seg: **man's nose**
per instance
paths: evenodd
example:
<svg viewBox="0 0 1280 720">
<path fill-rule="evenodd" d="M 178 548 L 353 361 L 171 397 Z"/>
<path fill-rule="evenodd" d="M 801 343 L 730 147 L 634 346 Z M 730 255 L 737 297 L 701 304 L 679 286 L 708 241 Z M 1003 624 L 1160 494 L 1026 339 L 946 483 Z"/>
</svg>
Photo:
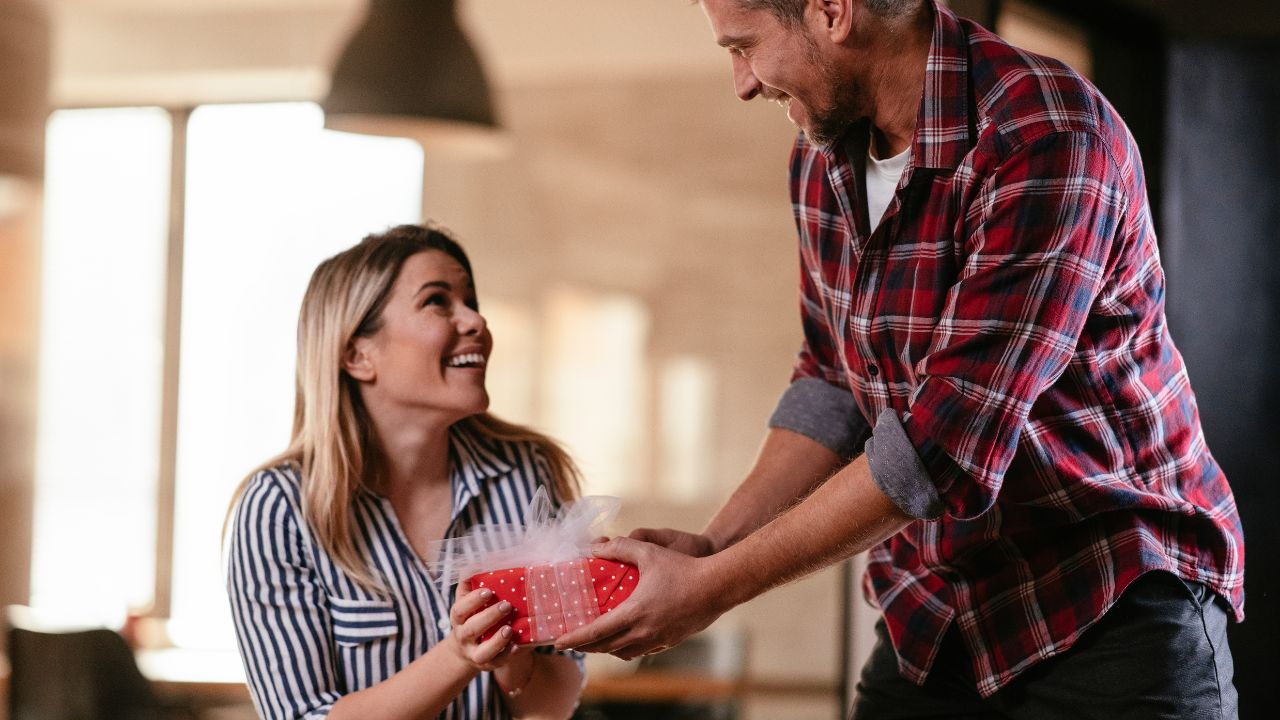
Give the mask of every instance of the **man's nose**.
<svg viewBox="0 0 1280 720">
<path fill-rule="evenodd" d="M 762 87 L 761 83 L 755 75 L 748 62 L 738 54 L 732 56 L 735 93 L 742 101 L 749 101 L 758 95 Z"/>
</svg>

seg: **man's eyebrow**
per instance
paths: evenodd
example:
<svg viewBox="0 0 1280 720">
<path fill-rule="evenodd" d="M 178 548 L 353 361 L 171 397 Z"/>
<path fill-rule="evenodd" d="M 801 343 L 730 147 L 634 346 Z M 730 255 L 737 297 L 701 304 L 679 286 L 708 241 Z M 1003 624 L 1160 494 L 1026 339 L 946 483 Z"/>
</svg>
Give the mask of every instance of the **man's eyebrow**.
<svg viewBox="0 0 1280 720">
<path fill-rule="evenodd" d="M 722 47 L 740 47 L 749 43 L 749 38 L 742 36 L 723 36 L 717 39 L 717 44 Z"/>
</svg>

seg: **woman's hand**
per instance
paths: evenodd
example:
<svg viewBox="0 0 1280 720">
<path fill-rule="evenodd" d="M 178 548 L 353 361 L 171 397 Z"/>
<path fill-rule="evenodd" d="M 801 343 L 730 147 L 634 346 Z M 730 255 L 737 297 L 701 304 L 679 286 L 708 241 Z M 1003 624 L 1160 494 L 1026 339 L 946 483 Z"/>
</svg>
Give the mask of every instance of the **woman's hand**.
<svg viewBox="0 0 1280 720">
<path fill-rule="evenodd" d="M 481 642 L 480 637 L 488 630 L 502 621 L 512 610 L 510 603 L 504 601 L 488 606 L 493 597 L 493 591 L 486 589 L 472 590 L 468 582 L 464 580 L 459 584 L 455 602 L 450 611 L 452 630 L 446 641 L 463 660 L 477 671 L 492 671 L 506 664 L 511 658 L 517 646 L 512 642 L 513 634 L 510 626 L 503 626 L 486 641 Z"/>
</svg>

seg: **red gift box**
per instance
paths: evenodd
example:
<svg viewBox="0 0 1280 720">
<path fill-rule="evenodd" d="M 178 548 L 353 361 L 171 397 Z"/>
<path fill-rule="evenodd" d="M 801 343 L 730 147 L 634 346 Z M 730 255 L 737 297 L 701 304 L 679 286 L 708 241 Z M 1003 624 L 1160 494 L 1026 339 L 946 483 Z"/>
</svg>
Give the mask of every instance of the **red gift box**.
<svg viewBox="0 0 1280 720">
<path fill-rule="evenodd" d="M 638 569 L 629 564 L 594 558 L 585 558 L 558 563 L 504 569 L 475 574 L 468 579 L 472 589 L 487 588 L 496 594 L 490 604 L 506 600 L 514 609 L 502 623 L 494 626 L 482 635 L 481 641 L 487 640 L 504 625 L 510 625 L 514 632 L 514 641 L 518 644 L 549 644 L 565 632 L 587 624 L 592 620 L 620 605 L 633 592 L 639 577 Z"/>
</svg>

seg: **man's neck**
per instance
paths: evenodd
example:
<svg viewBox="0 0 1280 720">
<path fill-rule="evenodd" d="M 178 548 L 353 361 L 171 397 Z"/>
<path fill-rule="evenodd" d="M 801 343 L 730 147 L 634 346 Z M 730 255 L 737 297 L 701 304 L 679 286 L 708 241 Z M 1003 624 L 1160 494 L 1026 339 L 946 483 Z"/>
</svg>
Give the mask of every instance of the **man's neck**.
<svg viewBox="0 0 1280 720">
<path fill-rule="evenodd" d="M 883 159 L 898 155 L 910 146 L 914 135 L 920 103 L 923 94 L 925 73 L 932 34 L 932 6 L 926 2 L 916 17 L 885 25 L 883 34 L 877 41 L 877 46 L 882 52 L 881 59 L 871 61 L 868 86 L 874 101 L 871 150 L 876 158 Z"/>
</svg>

